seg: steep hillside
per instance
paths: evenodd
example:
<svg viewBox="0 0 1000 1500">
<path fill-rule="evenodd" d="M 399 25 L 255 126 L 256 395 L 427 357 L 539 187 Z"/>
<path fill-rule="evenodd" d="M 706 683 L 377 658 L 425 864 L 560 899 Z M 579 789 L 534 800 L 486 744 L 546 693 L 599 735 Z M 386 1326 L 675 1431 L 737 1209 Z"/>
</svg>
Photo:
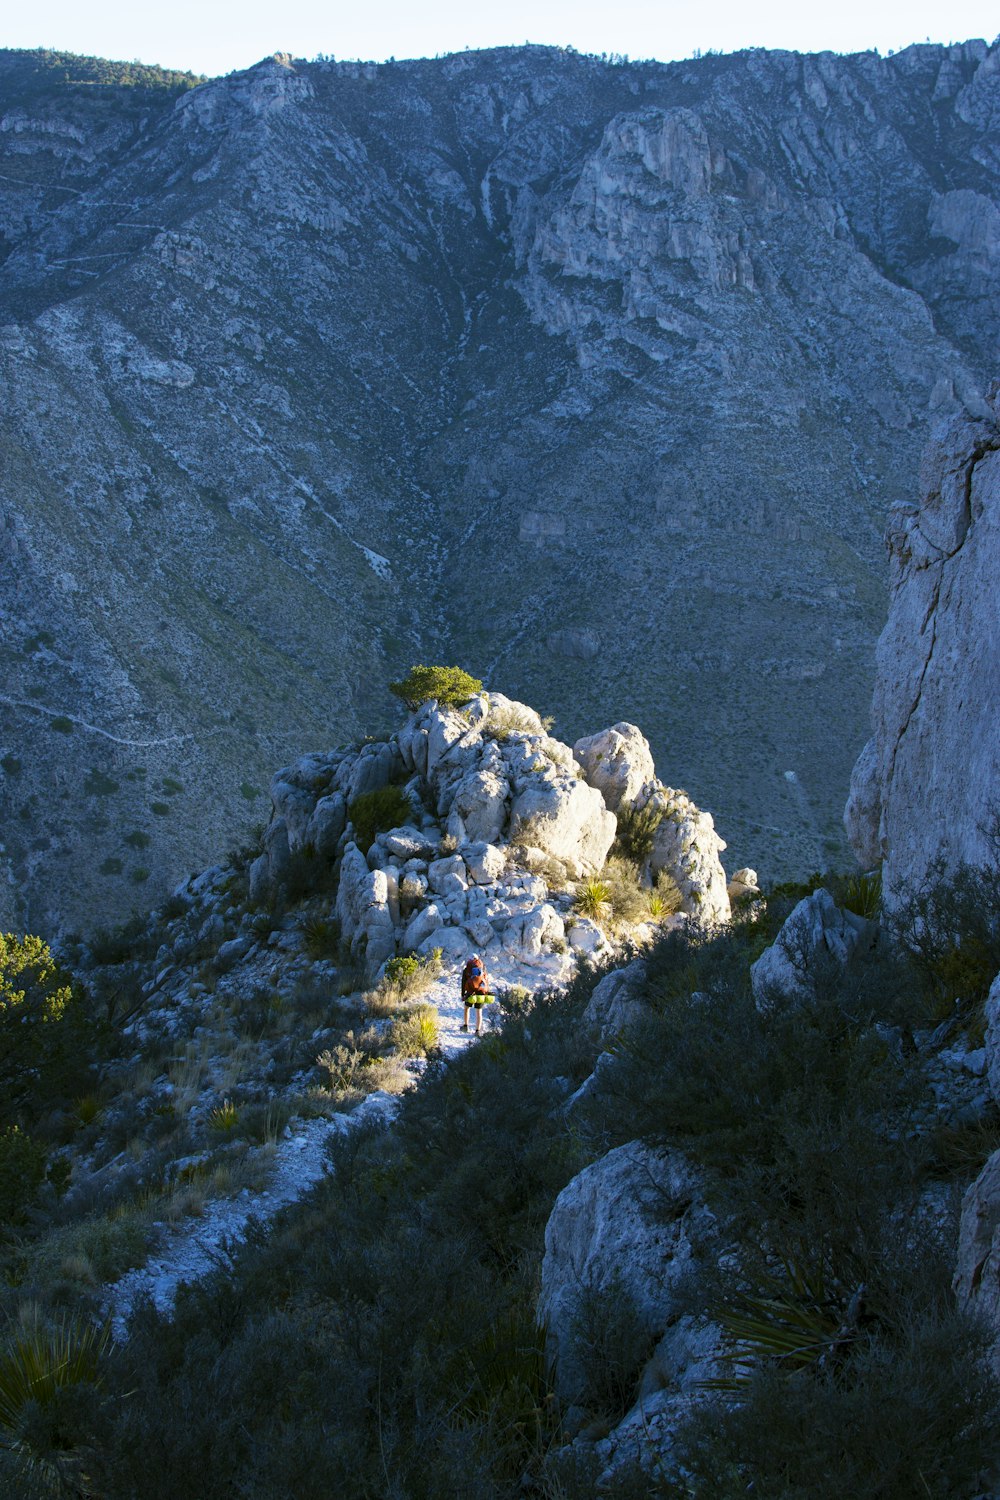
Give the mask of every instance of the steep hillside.
<svg viewBox="0 0 1000 1500">
<path fill-rule="evenodd" d="M 739 865 L 751 852 L 765 873 L 814 867 L 843 848 L 837 812 L 865 726 L 873 643 L 884 616 L 882 533 L 889 504 L 909 494 L 928 417 L 977 402 L 996 360 L 1000 51 L 974 43 L 847 58 L 757 52 L 672 64 L 618 65 L 531 47 L 382 66 L 274 60 L 206 84 L 55 65 L 38 54 L 0 53 L 0 396 L 4 825 L 2 921 L 70 925 L 138 903 L 267 813 L 261 790 L 274 763 L 352 736 L 386 712 L 382 682 L 414 660 L 448 658 L 552 711 L 565 738 L 622 717 L 643 723 L 667 779 L 714 807 Z"/>
</svg>

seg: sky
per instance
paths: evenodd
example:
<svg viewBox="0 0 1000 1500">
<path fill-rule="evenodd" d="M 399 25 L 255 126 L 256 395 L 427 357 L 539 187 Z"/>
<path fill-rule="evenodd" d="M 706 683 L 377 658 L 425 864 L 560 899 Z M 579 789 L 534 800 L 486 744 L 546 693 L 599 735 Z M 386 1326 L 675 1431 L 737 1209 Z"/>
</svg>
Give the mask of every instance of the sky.
<svg viewBox="0 0 1000 1500">
<path fill-rule="evenodd" d="M 896 51 L 912 42 L 948 42 L 980 37 L 992 42 L 1000 28 L 1000 11 L 993 0 L 907 0 L 845 0 L 829 5 L 802 4 L 802 0 L 719 0 L 703 7 L 686 0 L 512 0 L 490 7 L 468 0 L 312 0 L 169 0 L 162 5 L 120 0 L 37 0 L 7 7 L 0 21 L 0 47 L 25 48 L 43 47 L 217 75 L 245 67 L 279 50 L 310 59 L 321 53 L 339 58 L 397 59 L 524 42 L 571 46 L 582 52 L 613 52 L 634 58 L 681 59 L 711 49 L 728 52 L 754 46 L 805 51 Z"/>
</svg>

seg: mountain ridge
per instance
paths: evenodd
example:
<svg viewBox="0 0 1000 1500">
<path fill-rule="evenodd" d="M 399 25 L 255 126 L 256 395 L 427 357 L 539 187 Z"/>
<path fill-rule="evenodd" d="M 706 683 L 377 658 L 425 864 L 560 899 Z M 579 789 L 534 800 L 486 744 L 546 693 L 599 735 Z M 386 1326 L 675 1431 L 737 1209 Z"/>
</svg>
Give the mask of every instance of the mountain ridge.
<svg viewBox="0 0 1000 1500">
<path fill-rule="evenodd" d="M 889 504 L 909 495 L 929 416 L 976 408 L 994 363 L 999 312 L 988 274 L 996 226 L 997 50 L 973 43 L 908 49 L 890 59 L 758 53 L 669 64 L 617 64 L 534 47 L 385 65 L 270 60 L 136 111 L 58 91 L 22 98 L 1 68 L 0 165 L 3 556 L 13 582 L 1 632 L 9 720 L 3 739 L 7 922 L 71 925 L 142 902 L 261 819 L 263 788 L 276 763 L 367 730 L 386 711 L 380 684 L 418 659 L 451 659 L 555 713 L 569 739 L 590 722 L 640 721 L 670 779 L 715 810 L 739 864 L 752 856 L 766 874 L 820 866 L 845 851 L 838 814 L 865 726 L 873 643 L 886 611 L 881 537 Z"/>
</svg>

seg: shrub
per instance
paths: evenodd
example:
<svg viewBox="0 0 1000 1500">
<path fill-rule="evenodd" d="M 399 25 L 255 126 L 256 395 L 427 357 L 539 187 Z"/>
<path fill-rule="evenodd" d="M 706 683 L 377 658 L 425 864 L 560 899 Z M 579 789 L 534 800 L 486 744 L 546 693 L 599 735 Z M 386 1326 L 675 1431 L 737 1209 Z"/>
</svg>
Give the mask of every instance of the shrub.
<svg viewBox="0 0 1000 1500">
<path fill-rule="evenodd" d="M 414 710 L 424 702 L 435 698 L 441 706 L 454 706 L 464 703 L 482 691 L 483 683 L 457 666 L 450 667 L 415 665 L 403 680 L 389 684 L 389 691 L 402 700 L 409 709 Z"/>
<path fill-rule="evenodd" d="M 434 1005 L 420 1004 L 394 1020 L 389 1033 L 389 1040 L 394 1050 L 404 1057 L 419 1057 L 426 1056 L 437 1049 L 439 1040 L 438 1011 Z"/>
<path fill-rule="evenodd" d="M 231 1134 L 239 1123 L 240 1112 L 231 1100 L 227 1099 L 211 1110 L 208 1116 L 208 1124 L 210 1129 L 225 1135 Z"/>
<path fill-rule="evenodd" d="M 620 807 L 617 814 L 617 831 L 614 849 L 616 854 L 641 866 L 651 855 L 657 830 L 664 817 L 664 809 L 653 801 L 641 807 L 624 803 Z"/>
<path fill-rule="evenodd" d="M 46 1153 L 43 1147 L 32 1139 L 15 1124 L 0 1130 L 0 1230 L 5 1225 L 13 1225 L 23 1222 L 25 1213 L 45 1175 Z"/>
<path fill-rule="evenodd" d="M 19 1119 L 23 1111 L 51 1104 L 86 1076 L 89 1066 L 92 1041 L 83 1004 L 83 997 L 57 965 L 47 945 L 38 936 L 0 933 L 0 1121 Z"/>
<path fill-rule="evenodd" d="M 406 823 L 412 818 L 412 808 L 402 789 L 397 786 L 389 785 L 358 796 L 349 804 L 348 815 L 354 831 L 355 842 L 362 852 L 367 852 L 379 834 Z"/>
<path fill-rule="evenodd" d="M 311 917 L 304 922 L 303 929 L 306 951 L 309 957 L 316 961 L 336 959 L 340 951 L 341 931 L 339 922 L 334 918 Z"/>
<path fill-rule="evenodd" d="M 65 1319 L 52 1325 L 44 1322 L 37 1310 L 30 1310 L 20 1325 L 10 1329 L 0 1353 L 0 1448 L 14 1458 L 19 1477 L 46 1494 L 93 1494 L 81 1466 L 87 1455 L 78 1426 L 77 1404 L 65 1399 L 81 1388 L 95 1389 L 101 1385 L 103 1360 L 110 1341 L 108 1332 Z"/>
</svg>

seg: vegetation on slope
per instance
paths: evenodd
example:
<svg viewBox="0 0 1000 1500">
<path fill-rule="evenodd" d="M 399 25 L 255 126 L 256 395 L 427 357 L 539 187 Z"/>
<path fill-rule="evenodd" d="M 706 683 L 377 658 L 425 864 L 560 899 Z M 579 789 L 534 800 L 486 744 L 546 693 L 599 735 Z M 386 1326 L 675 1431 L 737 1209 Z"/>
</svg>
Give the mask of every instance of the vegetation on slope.
<svg viewBox="0 0 1000 1500">
<path fill-rule="evenodd" d="M 443 1497 L 743 1496 L 751 1489 L 774 1500 L 912 1500 L 913 1494 L 966 1497 L 973 1492 L 997 1415 L 996 1392 L 980 1358 L 979 1330 L 955 1310 L 950 1287 L 957 1197 L 996 1140 L 981 1122 L 956 1152 L 961 1123 L 942 1117 L 926 1083 L 941 968 L 886 934 L 873 954 L 861 955 L 810 1004 L 761 1016 L 749 994 L 748 965 L 772 938 L 797 893 L 785 892 L 713 938 L 673 933 L 650 954 L 644 995 L 650 1014 L 639 1044 L 621 1043 L 606 1084 L 570 1121 L 561 1106 L 593 1069 L 598 1046 L 578 1024 L 596 977 L 584 974 L 567 994 L 520 1002 L 498 1031 L 445 1067 L 433 1065 L 392 1129 L 360 1131 L 335 1147 L 335 1173 L 269 1235 L 252 1235 L 229 1270 L 183 1292 L 174 1321 L 142 1307 L 126 1347 L 99 1354 L 99 1378 L 54 1395 L 47 1418 L 20 1437 L 40 1463 L 71 1450 L 67 1493 L 161 1497 L 212 1491 L 271 1497 Z M 688 1479 L 620 1469 L 602 1485 L 588 1449 L 567 1445 L 534 1320 L 545 1224 L 558 1192 L 583 1165 L 635 1135 L 670 1141 L 700 1166 L 708 1199 L 739 1251 L 726 1272 L 703 1266 L 690 1288 L 690 1308 L 720 1320 L 734 1338 L 730 1379 L 676 1435 Z M 591 1430 L 612 1426 L 634 1399 L 638 1371 L 615 1365 L 616 1322 L 628 1309 L 594 1306 L 577 1334 L 588 1357 Z M 973 1027 L 976 1016 L 960 1006 L 954 1024 Z"/>
</svg>

